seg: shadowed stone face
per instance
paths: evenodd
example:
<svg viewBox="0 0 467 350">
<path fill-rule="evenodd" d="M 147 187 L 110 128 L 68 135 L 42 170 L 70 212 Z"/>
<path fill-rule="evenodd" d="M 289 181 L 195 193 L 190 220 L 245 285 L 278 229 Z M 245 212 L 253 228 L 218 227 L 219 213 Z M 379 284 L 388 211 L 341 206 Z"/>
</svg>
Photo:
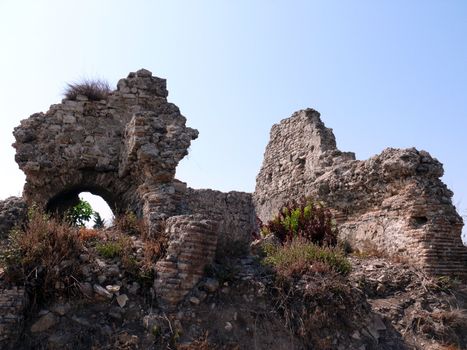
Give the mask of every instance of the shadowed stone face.
<svg viewBox="0 0 467 350">
<path fill-rule="evenodd" d="M 174 104 L 167 102 L 166 80 L 151 76 L 151 72 L 143 69 L 119 81 L 117 90 L 111 92 L 106 100 L 92 101 L 81 95 L 74 101 L 64 99 L 61 104 L 52 105 L 46 113 L 35 113 L 14 130 L 17 163 L 27 176 L 23 196 L 27 203 L 35 202 L 47 206 L 49 210 L 63 210 L 75 203 L 80 192 L 88 191 L 104 198 L 116 213 L 130 209 L 146 217 L 162 217 L 175 214 L 173 181 L 177 164 L 186 154 L 191 141 L 197 137 L 198 132 L 185 126 L 186 120 Z"/>
</svg>

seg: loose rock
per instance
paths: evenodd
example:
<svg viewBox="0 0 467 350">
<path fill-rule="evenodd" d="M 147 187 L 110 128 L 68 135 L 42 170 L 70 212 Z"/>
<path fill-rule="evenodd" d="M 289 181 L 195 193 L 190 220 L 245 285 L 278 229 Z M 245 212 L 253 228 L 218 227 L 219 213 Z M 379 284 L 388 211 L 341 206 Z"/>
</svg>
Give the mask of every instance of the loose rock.
<svg viewBox="0 0 467 350">
<path fill-rule="evenodd" d="M 48 313 L 45 315 L 40 317 L 31 327 L 31 332 L 35 333 L 38 332 L 42 332 L 48 329 L 53 326 L 57 323 L 57 319 L 55 315 L 52 313 Z"/>
</svg>

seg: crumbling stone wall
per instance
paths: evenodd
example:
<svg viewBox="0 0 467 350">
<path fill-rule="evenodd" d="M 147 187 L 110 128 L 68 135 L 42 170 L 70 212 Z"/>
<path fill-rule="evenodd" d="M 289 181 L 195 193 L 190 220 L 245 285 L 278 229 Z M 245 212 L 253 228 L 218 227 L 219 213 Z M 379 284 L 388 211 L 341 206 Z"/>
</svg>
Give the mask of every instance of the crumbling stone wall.
<svg viewBox="0 0 467 350">
<path fill-rule="evenodd" d="M 252 234 L 256 229 L 256 218 L 251 193 L 233 191 L 226 193 L 209 189 L 194 189 L 188 188 L 183 199 L 184 209 L 189 213 L 197 213 L 213 219 L 219 223 L 219 247 L 223 252 L 230 251 L 229 248 L 235 246 L 238 248 L 247 247 L 251 241 Z"/>
<path fill-rule="evenodd" d="M 129 209 L 145 219 L 152 235 L 159 233 L 163 219 L 167 219 L 166 229 L 170 237 L 168 255 L 157 264 L 156 269 L 158 273 L 155 285 L 159 295 L 168 304 L 178 302 L 202 275 L 204 266 L 211 261 L 219 240 L 225 246 L 236 240 L 249 244 L 255 220 L 251 194 L 236 192 L 225 193 L 209 190 L 193 190 L 174 178 L 176 167 L 181 159 L 187 154 L 191 141 L 197 138 L 198 131 L 185 126 L 186 120 L 175 105 L 167 101 L 166 80 L 152 76 L 152 72 L 142 69 L 119 81 L 116 90 L 100 101 L 94 101 L 80 95 L 74 100 L 64 99 L 61 103 L 52 105 L 47 112 L 34 114 L 14 130 L 17 163 L 27 176 L 22 198 L 29 205 L 36 203 L 46 207 L 49 211 L 62 213 L 79 201 L 79 193 L 87 191 L 102 197 L 117 215 Z M 13 208 L 1 209 L 0 214 L 6 216 Z M 10 227 L 15 220 L 9 218 L 4 225 Z"/>
<path fill-rule="evenodd" d="M 266 149 L 263 165 L 257 178 L 254 200 L 258 216 L 264 221 L 270 220 L 284 202 L 306 196 L 311 196 L 322 200 L 335 210 L 342 238 L 348 239 L 357 249 L 377 249 L 391 255 L 403 256 L 413 263 L 434 274 L 454 274 L 467 275 L 467 248 L 462 245 L 460 236 L 463 223 L 451 201 L 452 193 L 440 179 L 443 174 L 442 164 L 426 152 L 413 149 L 386 149 L 381 154 L 364 161 L 357 161 L 352 153 L 338 151 L 332 130 L 325 127 L 317 110 L 307 109 L 295 113 L 289 118 L 272 127 L 270 141 Z"/>
<path fill-rule="evenodd" d="M 25 220 L 27 216 L 27 206 L 25 202 L 21 198 L 17 197 L 10 197 L 4 200 L 0 200 L 0 238 L 6 237 L 9 232 L 14 228 L 21 225 Z"/>
<path fill-rule="evenodd" d="M 20 287 L 14 287 L 10 289 L 2 287 L 0 289 L 0 349 L 12 349 L 23 328 L 24 318 L 24 312 L 27 305 L 27 295 L 24 288 Z"/>
<path fill-rule="evenodd" d="M 167 306 L 175 305 L 183 299 L 187 293 L 191 290 L 204 274 L 204 270 L 207 265 L 211 263 L 215 255 L 218 236 L 218 223 L 214 221 L 207 219 L 200 215 L 182 215 L 169 218 L 166 222 L 165 232 L 169 237 L 169 243 L 166 256 L 157 262 L 155 267 L 157 275 L 154 286 L 160 301 Z"/>
<path fill-rule="evenodd" d="M 191 141 L 197 137 L 198 132 L 185 126 L 186 120 L 175 105 L 167 101 L 166 80 L 151 76 L 151 72 L 143 69 L 119 81 L 117 87 L 104 101 L 90 101 L 86 96 L 78 96 L 76 101 L 64 99 L 60 104 L 52 105 L 46 113 L 35 113 L 14 130 L 17 163 L 27 176 L 23 194 L 24 200 L 30 204 L 34 202 L 46 206 L 51 210 L 61 211 L 76 203 L 80 192 L 87 191 L 102 196 L 116 213 L 130 209 L 145 217 L 150 225 L 158 219 L 176 214 L 177 206 L 173 181 L 177 164 L 186 154 Z"/>
</svg>

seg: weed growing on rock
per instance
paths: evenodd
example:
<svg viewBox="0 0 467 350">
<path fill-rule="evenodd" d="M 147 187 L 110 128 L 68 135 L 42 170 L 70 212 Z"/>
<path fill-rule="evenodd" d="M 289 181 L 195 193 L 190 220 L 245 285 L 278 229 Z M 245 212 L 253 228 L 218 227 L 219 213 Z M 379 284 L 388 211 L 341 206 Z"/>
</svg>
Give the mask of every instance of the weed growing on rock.
<svg viewBox="0 0 467 350">
<path fill-rule="evenodd" d="M 75 83 L 68 83 L 64 93 L 65 98 L 71 100 L 76 100 L 79 95 L 87 97 L 90 101 L 98 101 L 106 99 L 111 91 L 109 83 L 105 81 L 101 80 L 90 80 L 86 79 L 82 81 Z"/>
<path fill-rule="evenodd" d="M 115 222 L 117 228 L 121 231 L 131 235 L 138 235 L 145 237 L 147 234 L 147 227 L 143 220 L 137 216 L 134 212 L 128 210 L 122 215 L 116 217 Z"/>
<path fill-rule="evenodd" d="M 265 254 L 264 263 L 273 266 L 277 273 L 283 276 L 300 275 L 311 269 L 323 271 L 331 270 L 346 276 L 350 271 L 351 266 L 342 249 L 337 247 L 337 228 L 331 211 L 319 202 L 315 202 L 308 197 L 299 202 L 291 202 L 283 206 L 277 215 L 265 225 L 260 226 L 263 236 L 273 235 L 278 243 L 267 243 L 262 246 Z"/>
<path fill-rule="evenodd" d="M 364 314 L 366 306 L 362 304 L 362 309 L 356 310 L 355 306 L 359 305 L 362 296 L 351 288 L 347 279 L 351 266 L 341 246 L 337 246 L 337 228 L 330 210 L 320 203 L 307 198 L 298 203 L 293 202 L 283 206 L 278 215 L 261 228 L 262 235 L 266 237 L 260 245 L 264 256 L 263 264 L 271 267 L 275 273 L 274 281 L 270 287 L 271 297 L 275 304 L 277 312 L 282 316 L 288 328 L 314 348 L 331 348 L 331 330 L 337 328 L 343 329 L 349 326 L 339 321 L 347 318 L 350 310 L 355 309 L 355 314 Z"/>
<path fill-rule="evenodd" d="M 28 222 L 24 230 L 13 232 L 9 238 L 8 247 L 1 255 L 2 262 L 5 267 L 5 276 L 8 281 L 16 285 L 25 285 L 36 300 L 33 302 L 39 302 L 52 294 L 69 292 L 71 287 L 75 286 L 76 279 L 80 274 L 78 257 L 82 249 L 82 244 L 79 238 L 78 229 L 48 216 L 40 209 L 33 207 L 29 213 Z"/>
<path fill-rule="evenodd" d="M 338 230 L 330 209 L 325 207 L 323 203 L 314 201 L 308 197 L 298 202 L 293 201 L 288 203 L 282 207 L 277 215 L 270 221 L 261 227 L 261 232 L 263 236 L 273 234 L 283 244 L 298 238 L 320 245 L 326 245 L 335 246 L 337 243 L 337 238 Z"/>
<path fill-rule="evenodd" d="M 79 237 L 83 242 L 88 241 L 94 240 L 98 239 L 99 235 L 99 231 L 95 229 L 89 229 L 84 227 L 80 227 L 78 231 Z"/>
<path fill-rule="evenodd" d="M 122 245 L 118 242 L 112 241 L 108 242 L 104 242 L 98 243 L 96 245 L 96 250 L 98 254 L 105 258 L 110 259 L 115 258 L 113 257 L 121 256 L 123 249 Z"/>
<path fill-rule="evenodd" d="M 329 249 L 308 244 L 293 244 L 278 248 L 273 255 L 269 255 L 266 259 L 275 263 L 276 276 L 273 284 L 269 288 L 270 297 L 273 302 L 278 313 L 283 319 L 288 329 L 303 340 L 310 348 L 324 349 L 332 348 L 330 340 L 334 335 L 333 330 L 338 329 L 347 333 L 352 326 L 346 322 L 350 313 L 354 314 L 355 318 L 359 318 L 366 314 L 368 305 L 362 301 L 363 296 L 351 287 L 345 274 L 349 271 L 350 267 L 344 257 L 336 266 L 341 269 L 340 274 L 327 263 L 312 259 L 308 260 L 307 255 L 318 257 L 326 257 L 322 260 L 336 259 L 331 252 L 323 253 L 323 249 Z"/>
<path fill-rule="evenodd" d="M 166 253 L 168 241 L 168 237 L 161 235 L 154 239 L 146 240 L 144 248 L 144 256 L 143 265 L 148 267 L 153 266 L 155 262 L 162 258 Z"/>
<path fill-rule="evenodd" d="M 134 249 L 132 241 L 130 237 L 124 232 L 118 231 L 120 230 L 116 230 L 106 234 L 106 237 L 104 241 L 97 242 L 95 245 L 96 252 L 102 257 L 107 259 L 120 258 L 122 265 L 128 272 L 132 273 L 139 268 L 138 267 L 133 253 Z"/>
<path fill-rule="evenodd" d="M 273 266 L 277 273 L 283 276 L 300 275 L 311 269 L 311 270 L 326 271 L 326 265 L 329 269 L 346 276 L 351 271 L 351 265 L 340 249 L 328 247 L 321 247 L 314 244 L 297 240 L 283 246 L 265 245 L 266 256 L 264 260 L 265 263 Z"/>
</svg>

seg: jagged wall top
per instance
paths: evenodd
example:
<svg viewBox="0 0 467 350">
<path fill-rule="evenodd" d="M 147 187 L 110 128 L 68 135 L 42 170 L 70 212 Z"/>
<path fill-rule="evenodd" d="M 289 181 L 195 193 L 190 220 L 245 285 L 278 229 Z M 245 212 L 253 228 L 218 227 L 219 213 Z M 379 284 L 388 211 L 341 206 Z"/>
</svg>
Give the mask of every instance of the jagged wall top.
<svg viewBox="0 0 467 350">
<path fill-rule="evenodd" d="M 382 153 L 364 161 L 355 160 L 354 153 L 343 153 L 337 149 L 332 130 L 325 127 L 318 112 L 309 109 L 297 112 L 272 127 L 270 141 L 266 148 L 263 164 L 257 179 L 254 199 L 257 216 L 264 221 L 270 220 L 286 202 L 308 196 L 324 201 L 334 210 L 339 227 L 341 238 L 346 239 L 355 247 L 364 251 L 376 249 L 390 255 L 404 256 L 413 263 L 435 274 L 458 274 L 467 276 L 467 248 L 462 245 L 460 234 L 463 223 L 451 201 L 453 194 L 440 179 L 443 174 L 442 164 L 427 152 L 414 149 L 386 149 Z"/>
<path fill-rule="evenodd" d="M 65 99 L 59 104 L 52 105 L 46 113 L 37 113 L 25 120 L 14 131 L 17 163 L 27 176 L 23 194 L 26 201 L 33 201 L 46 205 L 62 203 L 65 198 L 83 191 L 90 191 L 103 197 L 115 209 L 125 210 L 129 207 L 141 212 L 149 194 L 157 192 L 161 195 L 174 192 L 170 184 L 174 177 L 177 164 L 186 154 L 191 141 L 197 137 L 198 132 L 185 126 L 186 120 L 180 113 L 178 107 L 167 101 L 166 80 L 152 76 L 152 72 L 142 69 L 119 81 L 116 90 L 110 93 L 105 100 L 91 101 L 85 96 L 78 96 L 75 101 Z M 61 201 L 53 201 L 59 197 Z"/>
<path fill-rule="evenodd" d="M 325 169 L 342 162 L 355 159 L 355 154 L 351 152 L 342 152 L 337 149 L 335 137 L 331 129 L 326 127 L 320 118 L 320 113 L 313 109 L 306 109 L 295 112 L 290 118 L 284 119 L 278 124 L 272 126 L 270 134 L 270 141 L 266 148 L 262 167 L 256 179 L 256 186 L 255 195 L 260 204 L 257 208 L 258 216 L 265 221 L 284 201 L 283 195 L 290 194 L 292 188 L 297 188 L 299 192 L 303 192 L 303 186 L 323 174 Z"/>
</svg>

